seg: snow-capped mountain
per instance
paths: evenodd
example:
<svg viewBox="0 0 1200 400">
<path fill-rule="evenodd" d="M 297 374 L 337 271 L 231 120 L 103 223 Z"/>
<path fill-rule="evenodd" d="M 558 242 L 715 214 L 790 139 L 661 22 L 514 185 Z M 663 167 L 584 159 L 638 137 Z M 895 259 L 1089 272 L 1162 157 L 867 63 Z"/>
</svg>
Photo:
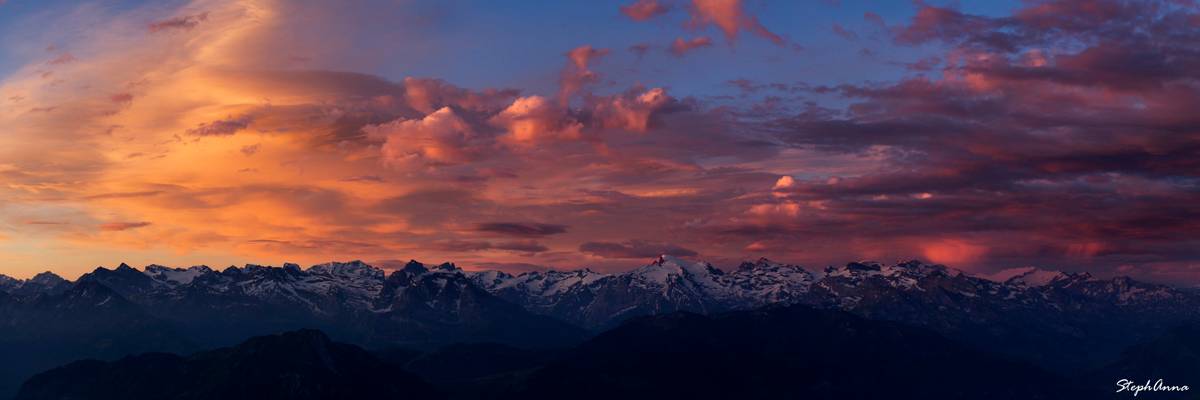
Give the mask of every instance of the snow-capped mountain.
<svg viewBox="0 0 1200 400">
<path fill-rule="evenodd" d="M 810 292 L 811 287 L 815 280 L 814 275 L 801 267 L 795 265 L 776 263 L 765 258 L 761 258 L 754 262 L 744 262 L 733 272 L 727 275 L 727 280 L 735 294 L 743 304 L 762 305 L 781 303 L 789 304 L 802 302 L 803 298 Z"/>
<path fill-rule="evenodd" d="M 1109 356 L 1093 350 L 1098 347 L 1121 349 L 1120 344 L 1148 337 L 1176 322 L 1200 317 L 1200 292 L 1141 282 L 1126 278 L 1099 279 L 1085 273 L 1065 273 L 1024 267 L 988 277 L 975 276 L 946 266 L 910 261 L 893 264 L 860 261 L 816 272 L 764 259 L 744 263 L 727 272 L 706 263 L 663 255 L 642 267 L 622 273 L 605 274 L 590 270 L 529 272 L 516 275 L 498 271 L 464 271 L 452 264 L 427 265 L 414 261 L 389 273 L 360 261 L 327 263 L 304 268 L 292 263 L 277 267 L 250 265 L 215 270 L 205 266 L 174 268 L 152 265 L 141 271 L 124 264 L 114 269 L 98 268 L 72 283 L 47 273 L 29 280 L 0 279 L 0 290 L 8 294 L 0 303 L 24 304 L 83 284 L 106 287 L 123 300 L 202 339 L 226 345 L 248 336 L 314 326 L 341 338 L 373 346 L 468 341 L 495 341 L 522 345 L 564 343 L 583 334 L 576 327 L 599 331 L 637 317 L 683 311 L 708 314 L 780 304 L 799 304 L 848 312 L 871 319 L 888 320 L 924 327 L 967 343 L 1003 342 L 1001 351 L 1053 366 L 1069 368 L 1072 364 Z M 1086 333 L 1096 331 L 1106 332 L 1105 337 Z"/>
<path fill-rule="evenodd" d="M 226 344 L 254 335 L 308 327 L 317 327 L 336 335 L 352 338 L 361 343 L 384 346 L 403 345 L 419 346 L 460 341 L 489 341 L 528 345 L 564 343 L 581 338 L 583 331 L 559 320 L 528 312 L 520 305 L 504 300 L 479 286 L 462 270 L 449 263 L 428 267 L 416 261 L 391 274 L 360 261 L 324 263 L 305 268 L 289 263 L 276 267 L 250 264 L 242 267 L 233 266 L 217 271 L 205 266 L 173 268 L 153 264 L 140 271 L 125 264 L 113 269 L 101 267 L 82 276 L 76 283 L 104 287 L 154 316 L 174 322 L 186 331 L 195 333 L 198 341 Z M 525 328 L 533 329 L 534 333 L 522 333 Z"/>
<path fill-rule="evenodd" d="M 374 300 L 371 311 L 373 323 L 382 328 L 371 331 L 371 341 L 398 344 L 423 343 L 497 342 L 536 346 L 561 345 L 582 337 L 582 330 L 556 319 L 531 313 L 519 305 L 500 298 L 483 289 L 454 264 L 446 263 L 431 267 L 412 260 L 404 268 L 389 275 Z"/>
<path fill-rule="evenodd" d="M 621 274 L 601 274 L 588 270 L 570 271 L 527 272 L 516 276 L 490 271 L 472 273 L 472 279 L 486 289 L 504 298 L 522 305 L 531 311 L 548 315 L 589 328 L 610 326 L 632 317 L 682 311 L 706 313 L 730 309 L 737 298 L 736 293 L 727 281 L 726 274 L 708 263 L 690 261 L 671 256 L 662 256 L 645 266 Z"/>
</svg>

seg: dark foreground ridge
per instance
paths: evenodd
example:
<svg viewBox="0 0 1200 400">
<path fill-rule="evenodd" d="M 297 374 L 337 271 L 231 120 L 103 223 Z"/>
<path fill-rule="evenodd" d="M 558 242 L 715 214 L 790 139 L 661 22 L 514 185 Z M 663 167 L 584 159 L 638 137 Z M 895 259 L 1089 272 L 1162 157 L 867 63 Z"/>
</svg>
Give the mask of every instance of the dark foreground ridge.
<svg viewBox="0 0 1200 400">
<path fill-rule="evenodd" d="M 77 362 L 37 375 L 24 384 L 16 398 L 24 400 L 78 399 L 109 400 L 196 399 L 359 399 L 378 398 L 433 399 L 439 397 L 432 386 L 397 366 L 382 361 L 359 347 L 333 342 L 320 331 L 302 330 L 279 335 L 256 337 L 234 347 L 198 353 L 186 357 L 163 353 L 147 353 L 110 362 L 90 360 Z"/>
<path fill-rule="evenodd" d="M 22 386 L 16 400 L 69 399 L 87 400 L 196 399 L 330 399 L 353 398 L 406 399 L 448 398 L 471 399 L 778 399 L 1087 399 L 1112 397 L 1111 387 L 1119 375 L 1149 371 L 1180 382 L 1195 378 L 1195 327 L 1178 328 L 1164 337 L 1135 348 L 1110 366 L 1075 376 L 1060 376 L 1026 362 L 1009 359 L 950 340 L 929 330 L 891 322 L 867 320 L 844 312 L 797 306 L 769 306 L 758 310 L 738 311 L 706 316 L 684 312 L 637 318 L 572 348 L 560 350 L 524 350 L 498 344 L 453 345 L 427 352 L 393 349 L 373 354 L 355 346 L 333 342 L 320 332 L 309 330 L 253 338 L 237 346 L 183 356 L 160 353 L 137 355 L 111 362 L 80 361 L 36 375 Z M 1180 398 L 1158 393 L 1154 398 Z M 1170 362 L 1156 365 L 1159 356 Z"/>
</svg>

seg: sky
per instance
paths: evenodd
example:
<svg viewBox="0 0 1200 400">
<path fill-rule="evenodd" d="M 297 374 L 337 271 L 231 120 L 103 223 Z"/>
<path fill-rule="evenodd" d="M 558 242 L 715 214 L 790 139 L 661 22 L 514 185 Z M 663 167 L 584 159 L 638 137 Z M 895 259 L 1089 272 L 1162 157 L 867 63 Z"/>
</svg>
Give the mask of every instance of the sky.
<svg viewBox="0 0 1200 400">
<path fill-rule="evenodd" d="M 817 268 L 858 260 L 923 260 L 981 274 L 1026 266 L 1188 285 L 1200 282 L 1200 10 L 1192 0 L 1122 2 L 1110 0 L 923 2 L 697 0 L 545 1 L 283 1 L 269 0 L 117 1 L 0 0 L 0 273 L 23 278 L 48 269 L 71 279 L 100 265 L 301 264 L 360 259 L 386 268 L 411 259 L 517 272 L 550 268 L 623 271 L 663 253 L 727 266 L 761 257 Z"/>
</svg>

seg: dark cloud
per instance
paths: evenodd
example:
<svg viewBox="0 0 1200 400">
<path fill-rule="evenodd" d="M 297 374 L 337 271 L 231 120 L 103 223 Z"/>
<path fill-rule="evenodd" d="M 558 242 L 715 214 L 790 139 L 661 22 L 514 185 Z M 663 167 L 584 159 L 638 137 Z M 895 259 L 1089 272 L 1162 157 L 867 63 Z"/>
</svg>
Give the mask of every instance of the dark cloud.
<svg viewBox="0 0 1200 400">
<path fill-rule="evenodd" d="M 849 104 L 844 109 L 813 107 L 768 121 L 762 127 L 790 147 L 873 160 L 886 168 L 845 175 L 834 174 L 798 179 L 780 187 L 749 216 L 716 228 L 722 235 L 760 240 L 805 238 L 805 243 L 824 246 L 822 237 L 842 238 L 842 247 L 861 240 L 862 246 L 946 255 L 937 244 L 949 240 L 987 258 L 973 261 L 995 265 L 1022 263 L 1087 266 L 1099 270 L 1131 265 L 1188 263 L 1200 256 L 1194 245 L 1195 218 L 1200 210 L 1200 117 L 1182 110 L 1200 103 L 1200 35 L 1195 28 L 1196 10 L 1166 2 L 1050 1 L 1032 3 L 1009 17 L 969 15 L 953 9 L 923 5 L 909 24 L 892 30 L 896 43 L 946 45 L 946 55 L 921 61 L 912 69 L 926 72 L 941 64 L 940 78 L 911 77 L 892 82 L 814 88 L 814 92 L 840 96 Z M 752 90 L 758 89 L 748 81 L 735 83 Z"/>
<path fill-rule="evenodd" d="M 149 24 L 147 28 L 150 33 L 157 33 L 172 30 L 189 30 L 200 24 L 208 19 L 208 12 L 196 14 L 176 17 L 154 22 Z"/>
<path fill-rule="evenodd" d="M 667 243 L 655 242 L 640 240 L 631 240 L 620 243 L 610 242 L 587 242 L 579 245 L 579 251 L 604 258 L 648 258 L 666 255 L 689 257 L 699 255 L 696 251 Z"/>
<path fill-rule="evenodd" d="M 489 250 L 499 250 L 510 251 L 520 253 L 532 254 L 544 252 L 549 250 L 549 248 L 533 240 L 514 241 L 510 241 L 494 243 L 487 241 L 461 240 L 453 239 L 447 240 L 435 241 L 432 245 L 433 248 L 441 251 L 452 252 L 471 252 Z"/>
<path fill-rule="evenodd" d="M 538 253 L 548 251 L 549 248 L 535 241 L 529 240 L 524 241 L 516 241 L 502 242 L 494 244 L 493 248 L 501 250 L 505 250 L 526 253 Z"/>
<path fill-rule="evenodd" d="M 699 48 L 712 47 L 713 41 L 707 35 L 686 40 L 680 38 L 676 38 L 669 47 L 669 52 L 677 57 L 681 57 L 689 52 Z"/>
<path fill-rule="evenodd" d="M 151 222 L 114 222 L 104 223 L 99 226 L 100 231 L 122 231 L 139 228 L 151 225 Z"/>
<path fill-rule="evenodd" d="M 481 232 L 485 232 L 511 236 L 526 237 L 539 237 L 565 233 L 568 227 L 564 225 L 535 223 L 505 222 L 490 222 L 477 224 L 474 230 Z"/>
<path fill-rule="evenodd" d="M 195 136 L 229 136 L 247 128 L 253 121 L 253 117 L 246 115 L 235 117 L 231 117 L 221 120 L 200 124 L 195 128 L 187 130 L 187 134 Z"/>
<path fill-rule="evenodd" d="M 838 36 L 844 39 L 853 41 L 858 39 L 858 35 L 853 31 L 849 29 L 838 23 L 834 23 L 831 28 L 831 31 Z"/>
</svg>

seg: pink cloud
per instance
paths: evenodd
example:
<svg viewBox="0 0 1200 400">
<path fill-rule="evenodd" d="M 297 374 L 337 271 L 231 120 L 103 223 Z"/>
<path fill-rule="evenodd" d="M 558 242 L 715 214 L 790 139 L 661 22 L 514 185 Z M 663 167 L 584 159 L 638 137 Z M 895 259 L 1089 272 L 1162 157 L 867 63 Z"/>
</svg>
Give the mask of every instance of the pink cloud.
<svg viewBox="0 0 1200 400">
<path fill-rule="evenodd" d="M 756 17 L 745 14 L 742 0 L 692 0 L 692 6 L 690 10 L 692 14 L 691 25 L 696 26 L 715 25 L 723 32 L 727 39 L 731 41 L 735 40 L 739 32 L 743 30 L 767 39 L 776 44 L 784 44 L 785 40 L 779 35 L 772 32 L 762 25 Z"/>
<path fill-rule="evenodd" d="M 620 95 L 598 99 L 592 106 L 592 111 L 600 126 L 606 128 L 622 129 L 637 132 L 644 132 L 648 130 L 655 114 L 665 108 L 672 100 L 663 88 L 653 88 L 645 91 L 632 90 Z"/>
<path fill-rule="evenodd" d="M 77 60 L 72 54 L 68 53 L 64 53 L 51 60 L 45 64 L 54 65 L 59 65 L 71 63 Z"/>
<path fill-rule="evenodd" d="M 380 151 L 385 163 L 398 166 L 413 163 L 428 165 L 450 165 L 463 163 L 482 157 L 489 144 L 484 138 L 477 134 L 472 126 L 460 117 L 450 107 L 444 107 L 420 119 L 400 119 L 380 125 L 368 125 L 362 129 L 370 138 L 384 141 Z"/>
<path fill-rule="evenodd" d="M 619 7 L 621 13 L 627 16 L 634 21 L 644 21 L 666 13 L 670 10 L 670 7 L 655 0 L 638 0 L 634 3 L 629 5 Z"/>
<path fill-rule="evenodd" d="M 687 52 L 700 48 L 713 46 L 712 40 L 706 36 L 701 36 L 686 41 L 681 38 L 676 38 L 669 47 L 669 51 L 674 55 L 681 58 Z"/>
<path fill-rule="evenodd" d="M 510 106 L 490 119 L 490 123 L 504 128 L 507 132 L 504 139 L 512 143 L 522 145 L 529 145 L 545 139 L 579 139 L 582 135 L 583 125 L 567 115 L 566 110 L 540 96 L 530 96 L 516 99 Z"/>
<path fill-rule="evenodd" d="M 609 49 L 600 49 L 594 48 L 590 45 L 584 45 L 573 49 L 566 54 L 570 61 L 569 65 L 563 70 L 560 82 L 559 102 L 564 106 L 570 102 L 570 98 L 584 86 L 598 80 L 600 75 L 590 70 L 589 66 L 592 61 L 609 53 Z"/>
</svg>

